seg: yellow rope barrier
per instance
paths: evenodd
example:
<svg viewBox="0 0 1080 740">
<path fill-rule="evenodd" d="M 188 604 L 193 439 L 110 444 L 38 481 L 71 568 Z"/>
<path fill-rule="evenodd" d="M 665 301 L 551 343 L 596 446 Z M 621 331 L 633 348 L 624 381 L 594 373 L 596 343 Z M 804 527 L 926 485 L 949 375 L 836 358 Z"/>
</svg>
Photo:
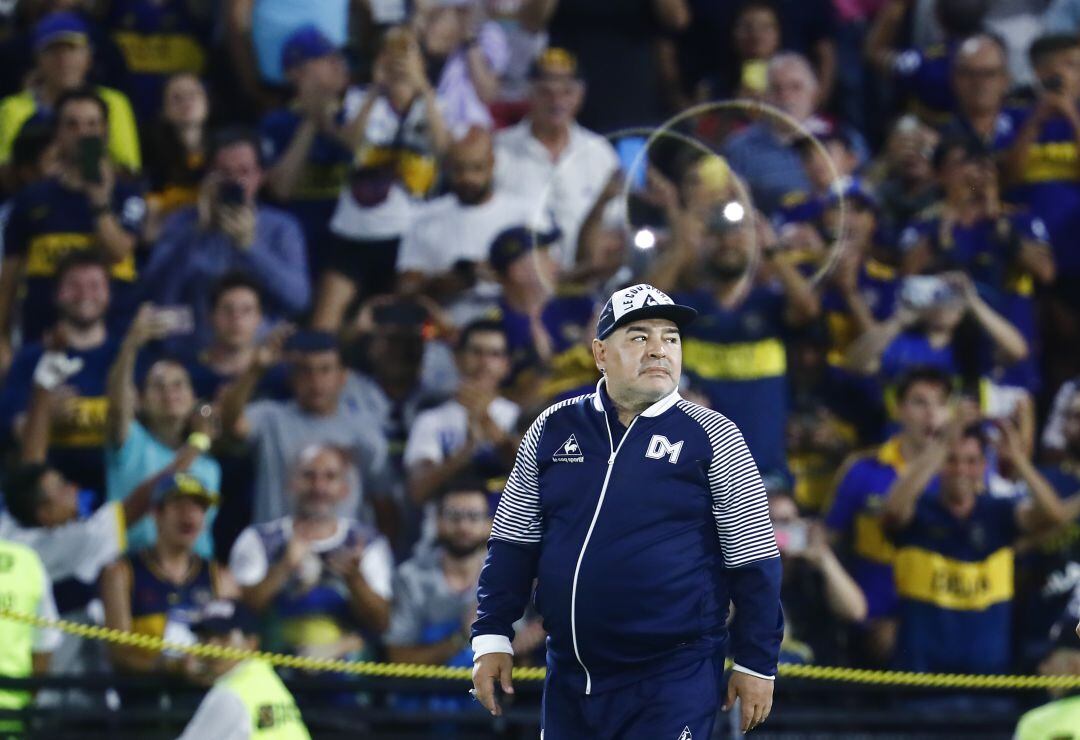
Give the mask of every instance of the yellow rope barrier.
<svg viewBox="0 0 1080 740">
<path fill-rule="evenodd" d="M 63 620 L 53 620 L 0 607 L 0 618 L 43 628 L 55 629 L 84 638 L 154 650 L 164 650 L 202 657 L 235 660 L 258 658 L 279 666 L 319 672 L 330 672 L 379 677 L 460 680 L 471 680 L 471 669 L 460 667 L 355 661 L 306 657 L 204 644 L 184 645 L 153 636 Z M 933 688 L 974 689 L 1010 689 L 1033 690 L 1080 688 L 1080 676 L 977 675 L 906 672 L 795 664 L 781 664 L 778 671 L 782 677 L 865 684 Z M 544 679 L 546 668 L 514 668 L 514 679 L 520 681 L 540 681 Z"/>
</svg>

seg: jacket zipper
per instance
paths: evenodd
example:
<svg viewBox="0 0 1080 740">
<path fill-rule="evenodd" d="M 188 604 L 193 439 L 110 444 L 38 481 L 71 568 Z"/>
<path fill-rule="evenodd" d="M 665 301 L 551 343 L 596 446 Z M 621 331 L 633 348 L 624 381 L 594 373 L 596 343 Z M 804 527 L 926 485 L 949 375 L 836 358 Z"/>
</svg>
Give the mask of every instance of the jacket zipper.
<svg viewBox="0 0 1080 740">
<path fill-rule="evenodd" d="M 571 625 L 572 639 L 575 655 L 586 675 L 586 682 L 585 695 L 591 694 L 591 674 L 582 659 L 578 644 L 576 625 L 576 604 L 577 588 L 580 570 L 584 554 L 590 540 L 601 509 L 612 472 L 615 459 L 618 452 L 629 436 L 633 426 L 638 417 L 634 418 L 628 426 L 618 446 L 614 446 L 606 408 L 604 410 L 605 426 L 609 439 L 609 448 L 611 452 L 608 460 L 606 472 L 598 501 L 578 558 L 573 577 L 571 601 Z"/>
</svg>

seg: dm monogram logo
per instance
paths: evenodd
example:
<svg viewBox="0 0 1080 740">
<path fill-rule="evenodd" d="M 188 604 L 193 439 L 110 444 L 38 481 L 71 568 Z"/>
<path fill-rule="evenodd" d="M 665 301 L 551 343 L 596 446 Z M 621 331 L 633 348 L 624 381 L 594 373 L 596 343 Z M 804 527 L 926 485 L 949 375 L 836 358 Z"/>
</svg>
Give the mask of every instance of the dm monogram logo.
<svg viewBox="0 0 1080 740">
<path fill-rule="evenodd" d="M 656 459 L 662 459 L 666 456 L 669 463 L 676 464 L 683 447 L 684 441 L 681 440 L 673 445 L 665 436 L 659 435 L 654 435 L 651 439 L 645 454 L 647 458 Z"/>
</svg>

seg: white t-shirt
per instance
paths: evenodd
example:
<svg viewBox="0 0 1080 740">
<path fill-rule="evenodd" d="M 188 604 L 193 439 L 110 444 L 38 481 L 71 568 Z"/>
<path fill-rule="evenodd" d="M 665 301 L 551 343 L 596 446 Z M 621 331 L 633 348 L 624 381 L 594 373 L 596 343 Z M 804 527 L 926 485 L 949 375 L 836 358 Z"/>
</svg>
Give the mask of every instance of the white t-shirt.
<svg viewBox="0 0 1080 740">
<path fill-rule="evenodd" d="M 556 161 L 552 161 L 549 151 L 532 135 L 529 118 L 496 134 L 496 161 L 495 178 L 497 190 L 519 196 L 531 204 L 534 217 L 550 213 L 562 233 L 560 255 L 564 266 L 570 267 L 575 263 L 578 235 L 583 222 L 619 164 L 618 156 L 613 146 L 603 137 L 576 124 L 571 126 L 568 146 Z"/>
<path fill-rule="evenodd" d="M 234 691 L 219 684 L 214 686 L 206 695 L 178 740 L 250 740 L 252 733 L 251 720 L 244 702 Z"/>
<path fill-rule="evenodd" d="M 73 577 L 85 583 L 95 583 L 104 566 L 115 560 L 126 548 L 126 523 L 121 502 L 111 502 L 102 506 L 89 518 L 56 527 L 23 528 L 7 511 L 0 514 L 0 537 L 29 546 L 38 553 L 49 577 L 55 582 Z"/>
<path fill-rule="evenodd" d="M 421 462 L 440 463 L 465 445 L 468 432 L 468 414 L 466 408 L 456 400 L 450 400 L 438 406 L 420 413 L 414 422 L 406 443 L 403 459 L 406 470 Z M 488 412 L 493 422 L 504 432 L 511 432 L 521 411 L 518 405 L 502 397 L 495 397 L 489 405 Z"/>
<path fill-rule="evenodd" d="M 528 201 L 497 189 L 489 200 L 479 205 L 464 205 L 451 193 L 416 207 L 414 222 L 403 236 L 397 262 L 397 272 L 418 271 L 430 276 L 448 272 L 457 261 L 486 262 L 492 242 L 505 229 L 542 223 L 542 219 L 533 220 L 534 210 Z"/>
<path fill-rule="evenodd" d="M 229 569 L 240 586 L 254 586 L 266 577 L 270 564 L 264 540 L 254 526 L 249 526 L 238 537 L 230 554 Z M 385 599 L 391 598 L 394 567 L 392 553 L 386 538 L 380 535 L 366 541 L 358 569 L 372 590 Z M 319 555 L 341 547 L 349 535 L 352 524 L 346 518 L 339 518 L 335 534 L 312 543 L 309 557 L 300 568 L 302 580 L 314 582 L 318 581 L 322 573 L 322 562 Z M 292 517 L 285 517 L 262 526 L 268 531 L 273 531 L 287 542 L 292 536 Z"/>
</svg>

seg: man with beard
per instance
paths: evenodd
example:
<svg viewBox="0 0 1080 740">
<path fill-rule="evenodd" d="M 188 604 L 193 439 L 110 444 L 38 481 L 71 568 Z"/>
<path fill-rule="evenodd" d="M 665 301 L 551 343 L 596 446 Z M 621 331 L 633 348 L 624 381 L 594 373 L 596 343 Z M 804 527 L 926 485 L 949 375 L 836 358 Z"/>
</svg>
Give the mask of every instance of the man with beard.
<svg viewBox="0 0 1080 740">
<path fill-rule="evenodd" d="M 395 583 L 395 600 L 389 630 L 385 636 L 389 661 L 395 662 L 437 665 L 472 666 L 473 654 L 470 644 L 470 627 L 476 615 L 476 591 L 492 523 L 488 497 L 482 481 L 459 478 L 446 483 L 438 500 L 437 527 L 437 545 L 422 550 L 399 567 Z"/>
<path fill-rule="evenodd" d="M 494 189 L 495 158 L 491 135 L 482 129 L 473 128 L 451 146 L 447 158 L 447 171 L 451 192 L 418 208 L 413 224 L 404 234 L 397 263 L 400 288 L 405 292 L 419 292 L 443 301 L 456 297 L 473 286 L 477 278 L 477 267 L 486 260 L 490 246 L 497 235 L 508 228 L 529 226 L 535 209 L 526 199 Z"/>
<path fill-rule="evenodd" d="M 81 363 L 81 367 L 52 395 L 48 461 L 63 475 L 83 489 L 100 493 L 105 487 L 102 452 L 108 404 L 106 393 L 107 374 L 118 351 L 118 341 L 110 337 L 105 319 L 110 303 L 109 267 L 104 258 L 92 250 L 79 250 L 70 254 L 57 266 L 55 304 L 59 319 L 49 339 L 50 347 Z M 34 371 L 46 349 L 42 341 L 24 345 L 17 355 L 0 396 L 0 419 L 5 433 L 22 442 L 33 383 Z M 82 505 L 91 507 L 98 502 L 88 495 Z"/>
<path fill-rule="evenodd" d="M 266 649 L 284 649 L 301 654 L 334 658 L 360 654 L 389 623 L 392 570 L 392 556 L 388 542 L 374 529 L 354 519 L 340 515 L 341 506 L 349 499 L 349 479 L 357 473 L 345 450 L 329 445 L 311 445 L 301 452 L 292 473 L 293 513 L 288 516 L 247 528 L 236 541 L 230 557 L 230 567 L 242 590 L 244 603 L 258 614 L 271 613 L 280 627 L 277 644 L 268 644 Z"/>
<path fill-rule="evenodd" d="M 785 430 L 787 417 L 786 340 L 789 329 L 810 323 L 820 312 L 820 301 L 810 284 L 794 265 L 791 254 L 782 250 L 771 227 L 761 215 L 736 219 L 721 205 L 707 217 L 705 237 L 699 246 L 681 241 L 674 242 L 653 271 L 651 282 L 659 287 L 678 290 L 677 300 L 698 310 L 700 317 L 685 333 L 683 348 L 685 369 L 695 388 L 707 398 L 709 405 L 739 426 L 765 480 L 783 487 L 788 477 Z M 755 275 L 747 275 L 753 259 L 761 260 Z"/>
</svg>

